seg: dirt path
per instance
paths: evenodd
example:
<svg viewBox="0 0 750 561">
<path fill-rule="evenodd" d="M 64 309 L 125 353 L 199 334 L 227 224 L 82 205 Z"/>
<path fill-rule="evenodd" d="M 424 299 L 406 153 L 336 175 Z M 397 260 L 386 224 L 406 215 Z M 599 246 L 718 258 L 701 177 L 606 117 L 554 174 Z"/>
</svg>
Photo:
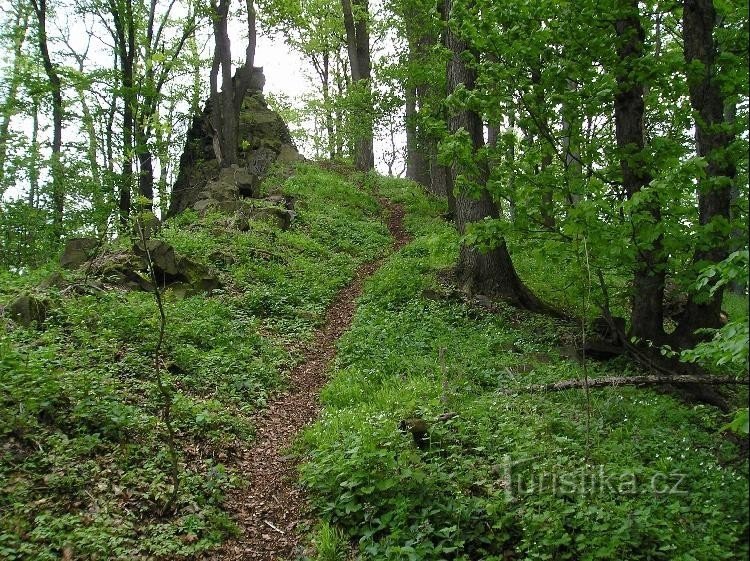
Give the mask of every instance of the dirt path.
<svg viewBox="0 0 750 561">
<path fill-rule="evenodd" d="M 240 454 L 234 466 L 250 481 L 248 486 L 233 493 L 227 498 L 226 507 L 237 523 L 242 533 L 239 537 L 230 541 L 220 550 L 210 554 L 205 558 L 217 561 L 269 561 L 292 560 L 299 552 L 301 533 L 309 517 L 304 494 L 296 483 L 297 465 L 294 458 L 287 456 L 289 448 L 300 431 L 317 418 L 319 410 L 319 393 L 326 381 L 327 370 L 335 355 L 336 340 L 350 327 L 355 311 L 355 301 L 362 291 L 363 282 L 380 267 L 382 259 L 359 266 L 350 284 L 339 292 L 326 313 L 325 324 L 314 334 L 314 340 L 303 360 L 291 373 L 288 391 L 276 397 L 259 416 L 256 423 L 256 437 L 251 447 Z M 403 225 L 404 209 L 385 200 L 380 202 L 389 212 L 388 225 L 396 250 L 408 243 L 409 238 Z"/>
</svg>

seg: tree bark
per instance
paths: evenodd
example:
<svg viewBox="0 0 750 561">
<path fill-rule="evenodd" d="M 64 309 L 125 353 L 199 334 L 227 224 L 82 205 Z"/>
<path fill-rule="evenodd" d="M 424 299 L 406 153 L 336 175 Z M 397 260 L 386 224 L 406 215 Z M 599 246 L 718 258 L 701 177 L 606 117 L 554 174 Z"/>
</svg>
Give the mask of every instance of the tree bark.
<svg viewBox="0 0 750 561">
<path fill-rule="evenodd" d="M 52 189 L 53 219 L 53 232 L 56 237 L 61 237 L 63 232 L 64 199 L 65 195 L 64 188 L 64 175 L 62 167 L 62 133 L 63 105 L 61 87 L 61 82 L 57 69 L 57 65 L 52 62 L 49 51 L 46 27 L 47 5 L 46 0 L 32 0 L 32 4 L 38 20 L 38 44 L 44 67 L 50 86 L 52 100 L 53 120 L 52 156 L 51 161 Z"/>
<path fill-rule="evenodd" d="M 704 233 L 710 232 L 710 239 L 699 245 L 694 254 L 694 262 L 698 267 L 719 262 L 727 257 L 730 243 L 728 228 L 723 227 L 730 219 L 731 190 L 736 174 L 735 164 L 725 151 L 734 139 L 730 124 L 725 121 L 725 99 L 720 87 L 721 77 L 718 70 L 717 59 L 718 54 L 714 36 L 714 28 L 717 14 L 712 0 L 684 0 L 683 16 L 684 57 L 689 69 L 689 94 L 695 120 L 697 152 L 708 164 L 705 176 L 698 181 L 699 224 Z M 676 339 L 684 345 L 690 345 L 698 340 L 696 330 L 703 328 L 719 328 L 721 324 L 721 306 L 724 289 L 718 288 L 712 296 L 691 294 L 684 315 L 675 332 Z"/>
<path fill-rule="evenodd" d="M 579 203 L 582 197 L 582 187 L 583 171 L 580 150 L 581 125 L 580 121 L 574 121 L 575 117 L 568 104 L 564 102 L 562 113 L 562 129 L 563 133 L 562 142 L 562 147 L 564 151 L 564 156 L 565 174 L 567 181 L 568 192 L 567 197 L 568 203 L 573 206 Z M 567 80 L 567 90 L 572 93 L 576 91 L 576 85 L 573 81 Z"/>
<path fill-rule="evenodd" d="M 39 179 L 40 171 L 38 163 L 40 156 L 40 150 L 38 138 L 38 134 L 40 126 L 39 121 L 39 106 L 38 101 L 34 98 L 32 109 L 32 125 L 31 148 L 31 158 L 29 164 L 29 184 L 28 203 L 30 207 L 37 208 L 39 197 Z"/>
<path fill-rule="evenodd" d="M 371 87 L 371 65 L 368 20 L 368 0 L 341 0 L 352 82 L 357 87 L 362 89 L 361 95 L 364 99 L 358 101 L 358 110 L 354 113 L 357 121 L 355 143 L 355 168 L 361 171 L 368 171 L 374 169 L 374 159 Z"/>
<path fill-rule="evenodd" d="M 616 23 L 618 65 L 616 72 L 617 90 L 615 96 L 615 126 L 624 186 L 628 199 L 647 188 L 652 178 L 645 159 L 644 146 L 644 87 L 642 82 L 636 78 L 643 54 L 645 34 L 641 24 L 637 0 L 620 0 L 619 7 L 620 11 Z M 664 340 L 663 315 L 663 301 L 666 270 L 662 246 L 663 235 L 659 234 L 653 242 L 640 243 L 638 232 L 640 221 L 657 228 L 662 217 L 659 203 L 654 192 L 652 197 L 642 204 L 643 210 L 630 216 L 633 229 L 632 239 L 637 251 L 633 283 L 631 327 L 631 336 L 658 342 Z"/>
</svg>

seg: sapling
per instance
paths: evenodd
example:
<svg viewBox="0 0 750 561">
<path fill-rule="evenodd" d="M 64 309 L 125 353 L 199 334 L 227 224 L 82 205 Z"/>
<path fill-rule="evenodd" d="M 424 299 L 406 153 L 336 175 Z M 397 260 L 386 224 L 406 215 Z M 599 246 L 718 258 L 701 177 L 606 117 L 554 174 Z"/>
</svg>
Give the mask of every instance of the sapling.
<svg viewBox="0 0 750 561">
<path fill-rule="evenodd" d="M 170 477 L 172 485 L 172 490 L 161 512 L 162 516 L 174 509 L 179 489 L 179 469 L 174 430 L 171 418 L 171 411 L 173 400 L 172 391 L 165 385 L 161 371 L 161 354 L 166 332 L 166 316 L 158 280 L 148 244 L 148 237 L 143 222 L 143 216 L 140 212 L 136 217 L 135 229 L 142 248 L 152 286 L 152 291 L 159 314 L 159 329 L 157 342 L 154 352 L 154 367 L 156 384 L 160 395 L 162 399 L 161 412 L 162 419 L 166 428 L 166 441 L 170 464 Z"/>
</svg>

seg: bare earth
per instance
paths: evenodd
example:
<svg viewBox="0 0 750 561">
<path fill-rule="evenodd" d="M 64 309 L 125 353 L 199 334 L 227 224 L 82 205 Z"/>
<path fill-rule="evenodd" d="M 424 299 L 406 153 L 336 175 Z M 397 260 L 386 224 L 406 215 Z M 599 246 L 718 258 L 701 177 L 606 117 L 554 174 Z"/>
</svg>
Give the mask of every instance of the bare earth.
<svg viewBox="0 0 750 561">
<path fill-rule="evenodd" d="M 378 269 L 383 260 L 377 260 L 360 266 L 351 282 L 337 294 L 326 314 L 325 323 L 314 335 L 314 342 L 306 352 L 304 360 L 291 372 L 288 391 L 274 398 L 258 417 L 256 423 L 256 437 L 251 446 L 238 454 L 233 467 L 248 479 L 249 485 L 227 496 L 226 507 L 239 526 L 241 535 L 225 544 L 220 550 L 211 553 L 205 558 L 213 561 L 270 561 L 291 560 L 301 553 L 303 533 L 310 523 L 310 514 L 303 491 L 297 484 L 297 460 L 289 455 L 289 448 L 301 430 L 316 419 L 320 409 L 318 395 L 326 380 L 326 374 L 336 352 L 336 341 L 350 327 L 356 307 L 355 301 L 361 294 L 364 281 Z M 404 210 L 399 206 L 382 199 L 381 203 L 388 211 L 388 227 L 394 239 L 394 246 L 397 250 L 410 241 L 403 225 Z"/>
</svg>

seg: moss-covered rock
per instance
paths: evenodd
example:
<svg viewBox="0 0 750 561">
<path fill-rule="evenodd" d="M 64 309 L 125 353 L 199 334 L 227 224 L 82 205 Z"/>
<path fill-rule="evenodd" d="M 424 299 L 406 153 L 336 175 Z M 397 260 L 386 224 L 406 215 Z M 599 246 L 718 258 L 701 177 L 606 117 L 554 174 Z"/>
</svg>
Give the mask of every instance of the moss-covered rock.
<svg viewBox="0 0 750 561">
<path fill-rule="evenodd" d="M 276 161 L 288 163 L 303 159 L 295 147 L 286 124 L 279 114 L 268 107 L 261 90 L 249 90 L 241 106 L 239 117 L 239 130 L 238 165 L 223 170 L 215 157 L 210 122 L 211 105 L 207 102 L 203 113 L 195 117 L 188 133 L 184 151 L 180 161 L 180 172 L 173 188 L 168 215 L 171 216 L 190 208 L 200 211 L 218 207 L 211 200 L 222 201 L 233 200 L 231 196 L 216 196 L 220 190 L 227 186 L 226 192 L 236 189 L 239 197 L 258 197 L 262 180 Z M 263 80 L 255 80 L 255 84 L 262 84 Z"/>
<path fill-rule="evenodd" d="M 7 314 L 14 322 L 25 327 L 29 327 L 35 323 L 39 328 L 44 322 L 49 311 L 49 303 L 30 294 L 22 294 L 11 303 L 7 310 Z"/>
<path fill-rule="evenodd" d="M 68 269 L 77 269 L 90 259 L 99 245 L 99 241 L 96 238 L 82 237 L 67 240 L 60 262 L 62 267 Z"/>
</svg>

